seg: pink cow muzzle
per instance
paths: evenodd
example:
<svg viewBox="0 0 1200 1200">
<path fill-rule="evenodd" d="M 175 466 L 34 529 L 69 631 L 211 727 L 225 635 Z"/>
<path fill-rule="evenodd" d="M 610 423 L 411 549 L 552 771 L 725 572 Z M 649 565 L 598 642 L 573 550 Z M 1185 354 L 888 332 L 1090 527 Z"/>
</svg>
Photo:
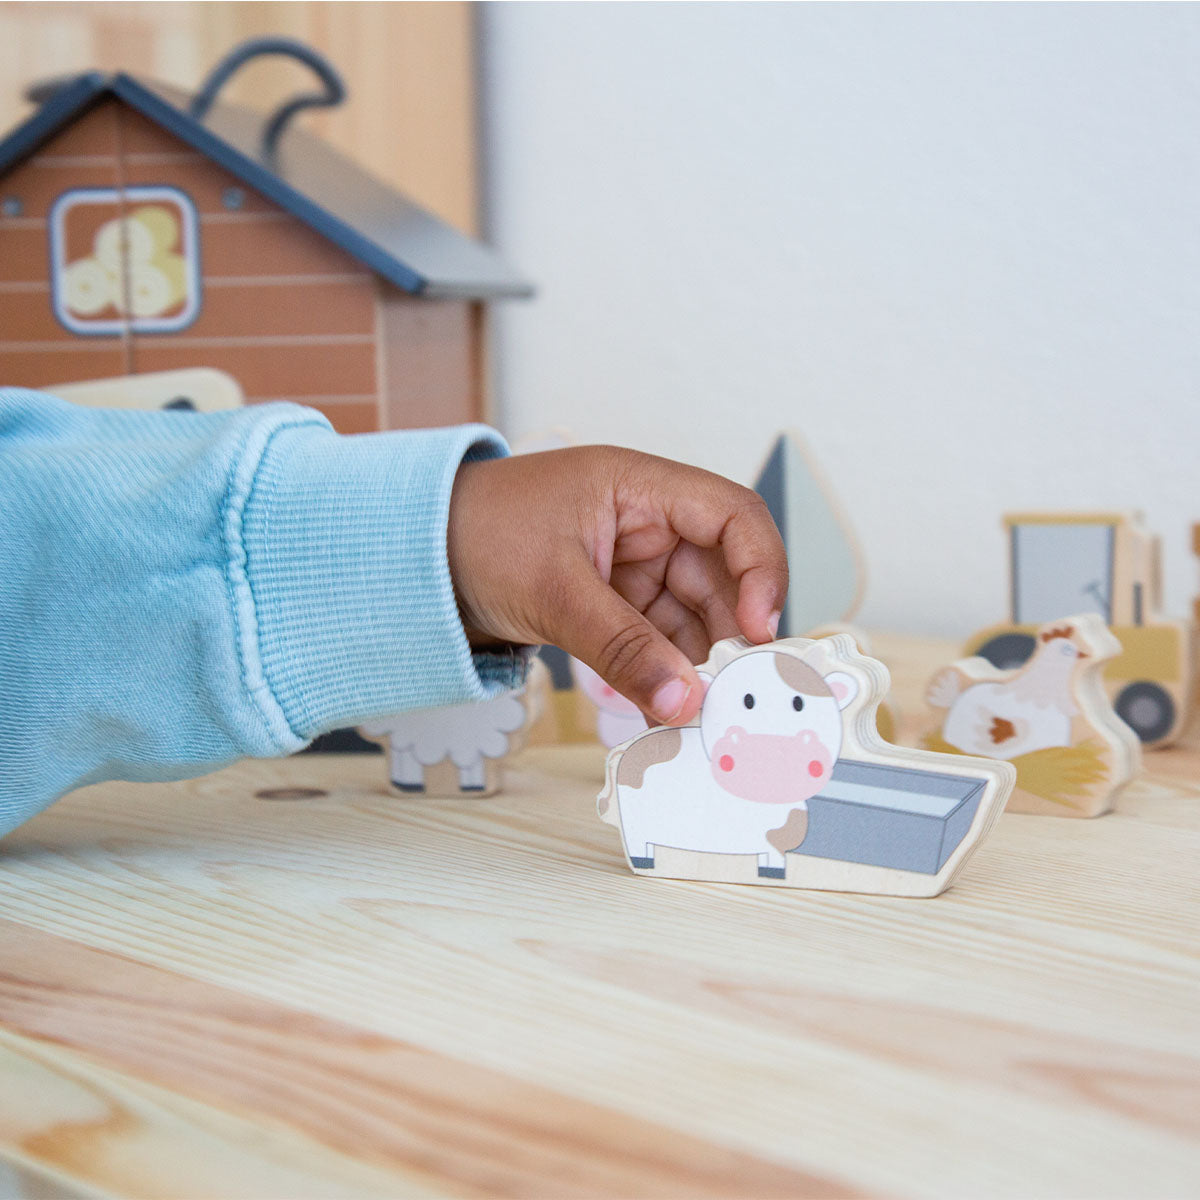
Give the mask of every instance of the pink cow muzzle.
<svg viewBox="0 0 1200 1200">
<path fill-rule="evenodd" d="M 715 743 L 710 761 L 712 774 L 721 787 L 742 799 L 769 804 L 795 804 L 815 796 L 830 778 L 834 757 L 813 730 L 805 730 L 793 735 L 748 734 L 743 727 L 732 727 Z"/>
</svg>

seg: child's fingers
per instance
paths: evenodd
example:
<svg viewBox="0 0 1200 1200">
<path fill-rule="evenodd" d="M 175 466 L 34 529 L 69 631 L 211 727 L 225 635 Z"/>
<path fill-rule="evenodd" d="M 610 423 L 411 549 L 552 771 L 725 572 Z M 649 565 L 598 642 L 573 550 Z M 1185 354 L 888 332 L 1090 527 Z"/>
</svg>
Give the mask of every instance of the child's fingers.
<svg viewBox="0 0 1200 1200">
<path fill-rule="evenodd" d="M 673 528 L 687 540 L 704 547 L 720 547 L 729 573 L 738 586 L 737 619 L 740 631 L 753 641 L 762 642 L 772 639 L 787 592 L 788 566 L 782 540 L 767 507 L 755 493 L 721 477 L 674 464 L 677 470 L 689 474 L 668 491 L 671 498 L 668 516 Z"/>
<path fill-rule="evenodd" d="M 658 722 L 677 725 L 690 719 L 699 708 L 702 692 L 699 679 L 686 654 L 676 646 L 651 621 L 616 593 L 588 564 L 569 580 L 556 623 L 555 642 L 597 672 L 606 682 Z"/>
<path fill-rule="evenodd" d="M 704 661 L 712 642 L 739 634 L 736 617 L 737 585 L 729 576 L 720 550 L 706 550 L 680 541 L 670 553 L 642 562 L 623 561 L 612 568 L 609 582 L 619 595 L 644 614 L 694 661 Z"/>
<path fill-rule="evenodd" d="M 645 617 L 694 663 L 701 663 L 707 658 L 713 640 L 700 617 L 668 590 L 663 590 L 644 611 Z"/>
<path fill-rule="evenodd" d="M 781 590 L 775 576 L 761 568 L 752 568 L 741 576 L 737 609 L 737 619 L 740 628 L 751 641 L 764 642 L 776 638 L 787 591 L 786 579 Z"/>
<path fill-rule="evenodd" d="M 740 629 L 736 616 L 738 585 L 730 576 L 722 552 L 718 549 L 703 549 L 685 541 L 676 549 L 667 566 L 665 581 L 670 592 L 702 621 L 709 645 L 721 639 L 738 636 Z"/>
<path fill-rule="evenodd" d="M 781 538 L 764 504 L 760 510 L 744 510 L 734 514 L 727 525 L 722 542 L 730 572 L 738 582 L 737 621 L 742 632 L 754 642 L 765 642 L 775 638 L 788 589 L 788 564 Z"/>
</svg>

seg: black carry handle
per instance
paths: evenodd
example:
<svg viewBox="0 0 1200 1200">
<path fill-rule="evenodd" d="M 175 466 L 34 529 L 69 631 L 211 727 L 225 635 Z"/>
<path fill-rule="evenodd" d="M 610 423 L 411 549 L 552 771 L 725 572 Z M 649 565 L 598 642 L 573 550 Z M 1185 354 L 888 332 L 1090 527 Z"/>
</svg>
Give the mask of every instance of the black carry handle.
<svg viewBox="0 0 1200 1200">
<path fill-rule="evenodd" d="M 244 41 L 222 59 L 212 71 L 190 104 L 190 116 L 201 122 L 214 103 L 219 92 L 233 74 L 250 59 L 266 55 L 283 55 L 295 58 L 311 68 L 324 85 L 325 91 L 321 93 L 303 93 L 284 103 L 270 118 L 264 127 L 261 151 L 265 159 L 274 157 L 278 142 L 286 126 L 300 110 L 312 107 L 335 107 L 346 98 L 346 89 L 343 80 L 331 63 L 314 49 L 295 39 L 277 36 L 265 36 Z"/>
</svg>

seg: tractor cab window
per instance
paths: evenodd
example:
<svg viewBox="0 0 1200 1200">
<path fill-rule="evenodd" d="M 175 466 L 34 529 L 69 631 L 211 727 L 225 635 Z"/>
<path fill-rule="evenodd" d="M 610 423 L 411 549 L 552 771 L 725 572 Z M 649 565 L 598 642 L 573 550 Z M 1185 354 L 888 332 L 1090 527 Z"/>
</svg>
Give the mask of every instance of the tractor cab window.
<svg viewBox="0 0 1200 1200">
<path fill-rule="evenodd" d="M 1100 614 L 1107 623 L 1112 624 L 1112 590 L 1115 529 L 1110 525 L 1093 523 L 1037 524 L 1012 525 L 1011 532 L 1013 616 L 1017 624 L 1041 624 L 1072 613 L 1093 612 Z"/>
<path fill-rule="evenodd" d="M 58 196 L 49 219 L 51 281 L 55 316 L 64 327 L 78 334 L 109 335 L 127 331 L 154 333 L 177 331 L 192 323 L 199 312 L 198 224 L 194 205 L 185 193 L 170 187 L 131 187 L 124 190 L 91 188 L 73 189 Z"/>
</svg>

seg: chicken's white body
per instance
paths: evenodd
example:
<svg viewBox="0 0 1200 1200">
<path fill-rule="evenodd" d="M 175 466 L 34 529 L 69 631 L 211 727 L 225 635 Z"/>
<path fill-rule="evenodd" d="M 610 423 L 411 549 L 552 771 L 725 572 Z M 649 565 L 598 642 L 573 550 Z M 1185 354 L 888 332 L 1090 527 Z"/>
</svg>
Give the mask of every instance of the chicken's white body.
<svg viewBox="0 0 1200 1200">
<path fill-rule="evenodd" d="M 1042 642 L 1027 665 L 1007 678 L 964 685 L 964 678 L 953 668 L 948 668 L 933 679 L 926 697 L 932 705 L 950 709 L 942 726 L 942 738 L 965 753 L 1009 760 L 1044 748 L 1072 745 L 1072 720 L 1079 711 L 1072 697 L 1071 686 L 1074 669 L 1081 653 L 1067 636 L 1057 636 Z"/>
</svg>

